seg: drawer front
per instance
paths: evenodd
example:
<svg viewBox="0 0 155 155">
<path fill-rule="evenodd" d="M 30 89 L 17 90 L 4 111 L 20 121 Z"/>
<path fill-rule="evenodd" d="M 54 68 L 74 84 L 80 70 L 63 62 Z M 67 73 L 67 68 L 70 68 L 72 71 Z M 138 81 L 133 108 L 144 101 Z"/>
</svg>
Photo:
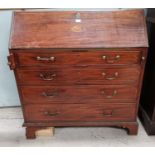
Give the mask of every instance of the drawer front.
<svg viewBox="0 0 155 155">
<path fill-rule="evenodd" d="M 43 51 L 41 52 L 32 52 L 34 53 L 28 52 L 22 52 L 16 53 L 17 61 L 20 66 L 46 66 L 65 65 L 70 65 L 87 64 L 89 65 L 94 64 L 98 65 L 107 64 L 139 64 L 141 60 L 141 52 L 139 51 L 93 51 L 89 50 L 91 51 L 79 52 L 75 52 L 77 51 L 75 49 L 74 52 L 70 51 L 63 52 L 59 51 L 55 52 L 54 51 L 48 52 Z"/>
<path fill-rule="evenodd" d="M 68 104 L 64 105 L 60 104 L 56 104 L 52 105 L 25 105 L 24 108 L 25 114 L 25 118 L 27 122 L 39 122 L 58 121 L 132 121 L 135 119 L 136 113 L 136 106 L 131 104 L 127 105 L 122 105 L 118 104 L 114 105 L 110 104 L 106 105 L 101 105 L 97 104 L 93 105 L 87 104 Z"/>
<path fill-rule="evenodd" d="M 85 86 L 79 85 L 80 86 L 77 85 L 73 86 L 35 86 L 37 87 L 29 86 L 24 86 L 20 87 L 24 101 L 24 103 L 31 103 L 36 104 L 41 103 L 45 104 L 48 103 L 52 104 L 57 103 L 65 104 L 70 103 L 78 104 L 76 103 L 98 103 L 103 104 L 106 102 L 117 102 L 119 99 L 119 102 L 136 102 L 137 94 L 137 88 L 132 86 L 122 85 L 117 85 L 113 86 L 109 85 L 100 85 L 98 86 L 94 85 L 88 86 L 90 85 Z"/>
<path fill-rule="evenodd" d="M 56 69 L 37 69 L 31 70 L 21 69 L 17 69 L 16 72 L 17 77 L 19 84 L 26 85 L 59 85 L 78 84 L 121 84 L 136 83 L 139 81 L 140 73 L 140 65 L 139 67 L 121 68 L 102 68 L 92 67 L 88 67 L 84 69 L 70 69 L 66 68 Z"/>
</svg>

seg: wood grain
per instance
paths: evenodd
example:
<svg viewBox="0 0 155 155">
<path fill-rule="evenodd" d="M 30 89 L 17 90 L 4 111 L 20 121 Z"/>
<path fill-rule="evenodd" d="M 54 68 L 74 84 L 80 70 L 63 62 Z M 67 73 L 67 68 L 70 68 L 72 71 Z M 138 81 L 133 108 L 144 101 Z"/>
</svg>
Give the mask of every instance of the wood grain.
<svg viewBox="0 0 155 155">
<path fill-rule="evenodd" d="M 86 67 L 81 67 L 70 68 L 71 67 L 63 68 L 48 68 L 38 69 L 17 69 L 16 72 L 18 81 L 20 85 L 65 85 L 78 84 L 76 85 L 83 84 L 133 84 L 137 84 L 139 80 L 140 72 L 141 68 L 139 66 L 135 67 L 130 67 L 125 68 L 117 67 L 99 67 L 90 66 Z"/>
<path fill-rule="evenodd" d="M 35 138 L 35 131 L 46 127 L 55 126 L 114 126 L 128 129 L 130 135 L 136 135 L 138 130 L 138 125 L 136 120 L 139 103 L 140 94 L 145 64 L 147 56 L 147 49 L 148 43 L 143 11 L 141 10 L 129 10 L 127 11 L 101 12 L 80 12 L 81 22 L 79 23 L 75 22 L 75 17 L 77 12 L 15 12 L 14 14 L 10 40 L 10 53 L 9 62 L 10 66 L 14 71 L 24 116 L 24 126 L 26 126 L 26 134 L 27 138 Z"/>
<path fill-rule="evenodd" d="M 105 121 L 134 121 L 135 117 L 135 112 L 136 110 L 135 105 L 130 105 L 110 104 L 104 105 L 96 104 L 92 105 L 88 104 L 63 104 L 65 105 L 59 104 L 53 104 L 51 105 L 25 105 L 26 119 L 27 122 L 39 122 L 58 121 Z"/>
<path fill-rule="evenodd" d="M 12 31 L 10 41 L 10 49 L 29 48 L 104 48 L 133 47 L 147 47 L 148 45 L 147 35 L 144 23 L 144 10 L 121 10 L 123 11 L 99 12 L 87 12 L 83 11 L 79 12 L 82 22 L 76 24 L 75 19 L 77 12 L 72 11 L 60 12 L 33 12 L 19 11 L 14 13 L 13 20 Z M 82 30 L 79 32 L 71 31 L 75 26 Z"/>
<path fill-rule="evenodd" d="M 18 50 L 18 52 L 16 54 L 16 62 L 17 62 L 19 66 L 23 67 L 24 66 L 37 66 L 41 67 L 43 66 L 50 67 L 48 66 L 67 65 L 83 65 L 81 64 L 88 65 L 93 65 L 91 64 L 99 65 L 103 65 L 101 64 L 107 65 L 111 64 L 118 65 L 123 65 L 140 64 L 141 62 L 141 57 L 142 53 L 141 50 L 137 51 L 131 50 L 132 51 L 126 50 L 122 51 L 114 50 L 108 50 L 100 49 L 102 50 L 83 49 L 75 50 L 77 49 L 71 50 L 43 50 L 45 51 L 39 50 Z M 43 61 L 37 60 L 37 58 L 38 56 L 42 58 L 47 58 L 54 57 L 54 61 L 53 61 L 41 60 Z M 118 59 L 116 59 L 117 56 L 121 57 Z M 107 58 L 103 59 L 103 57 L 104 56 Z M 68 53 L 66 56 L 66 52 Z"/>
<path fill-rule="evenodd" d="M 122 85 L 108 85 L 110 86 L 104 85 L 97 86 L 95 85 L 90 85 L 86 86 L 80 85 L 76 85 L 78 86 L 45 86 L 35 86 L 37 87 L 31 86 L 22 86 L 21 89 L 22 95 L 24 100 L 24 104 L 29 103 L 33 104 L 37 104 L 40 103 L 44 105 L 48 103 L 51 104 L 61 103 L 62 104 L 74 103 L 75 104 L 82 103 L 87 104 L 85 103 L 95 104 L 97 103 L 104 104 L 107 102 L 118 102 L 127 104 L 123 102 L 136 102 L 137 96 L 137 88 L 132 86 Z"/>
</svg>

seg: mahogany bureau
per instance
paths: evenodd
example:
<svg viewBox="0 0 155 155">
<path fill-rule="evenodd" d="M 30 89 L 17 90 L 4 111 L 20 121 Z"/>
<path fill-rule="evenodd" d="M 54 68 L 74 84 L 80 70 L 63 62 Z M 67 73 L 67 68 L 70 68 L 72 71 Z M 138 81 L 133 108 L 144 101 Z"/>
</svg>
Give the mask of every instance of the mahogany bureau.
<svg viewBox="0 0 155 155">
<path fill-rule="evenodd" d="M 14 12 L 11 32 L 9 49 L 10 53 L 8 57 L 10 68 L 14 70 L 15 75 L 20 98 L 24 117 L 24 125 L 26 128 L 26 138 L 35 138 L 35 132 L 36 130 L 52 126 L 54 127 L 61 126 L 108 126 L 119 127 L 127 129 L 131 135 L 137 134 L 138 125 L 136 120 L 143 74 L 147 52 L 148 43 L 144 15 L 143 10 L 125 10 L 123 11 L 102 12 L 96 11 L 97 12 L 81 11 L 77 12 L 71 11 L 59 12 Z"/>
</svg>

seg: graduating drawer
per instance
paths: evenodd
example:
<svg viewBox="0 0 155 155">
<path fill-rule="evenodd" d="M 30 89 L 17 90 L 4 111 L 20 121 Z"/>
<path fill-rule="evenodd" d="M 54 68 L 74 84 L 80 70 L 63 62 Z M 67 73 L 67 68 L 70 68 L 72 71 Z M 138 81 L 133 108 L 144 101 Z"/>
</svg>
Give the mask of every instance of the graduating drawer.
<svg viewBox="0 0 155 155">
<path fill-rule="evenodd" d="M 81 103 L 90 103 L 94 104 L 98 103 L 103 104 L 106 102 L 118 102 L 116 101 L 123 102 L 136 102 L 137 96 L 137 88 L 133 86 L 121 85 L 94 85 L 86 85 L 88 86 L 80 85 L 77 85 L 73 86 L 25 86 L 20 87 L 22 96 L 24 101 L 24 103 L 31 103 L 36 104 L 40 103 L 44 104 L 48 103 L 52 104 L 59 103 L 65 104 L 70 103 L 76 103 L 74 104 Z"/>
<path fill-rule="evenodd" d="M 16 53 L 17 61 L 19 66 L 48 66 L 67 65 L 74 65 L 81 64 L 79 65 L 85 64 L 90 65 L 94 64 L 98 65 L 107 64 L 119 64 L 117 65 L 126 64 L 139 64 L 141 61 L 141 54 L 143 54 L 139 51 L 114 51 L 94 50 L 80 50 L 76 49 L 78 50 L 55 51 L 51 51 L 49 52 L 45 50 L 46 51 L 37 51 L 39 52 L 31 50 L 26 52 L 23 51 Z"/>
<path fill-rule="evenodd" d="M 24 106 L 25 116 L 26 122 L 39 122 L 60 121 L 133 121 L 135 120 L 136 106 L 131 104 L 127 105 L 115 104 L 110 104 L 106 105 L 96 104 L 92 105 L 88 104 L 67 104 L 63 105 L 61 104 L 45 105 L 41 104 L 43 105 L 26 105 Z"/>
<path fill-rule="evenodd" d="M 117 68 L 97 67 L 91 66 L 93 67 L 80 68 L 74 67 L 76 68 L 61 68 L 55 69 L 57 68 L 45 69 L 35 69 L 31 70 L 27 69 L 17 69 L 16 72 L 16 76 L 18 80 L 19 84 L 24 85 L 60 85 L 79 84 L 123 84 L 134 83 L 138 83 L 140 75 L 140 66 L 127 68 Z"/>
</svg>

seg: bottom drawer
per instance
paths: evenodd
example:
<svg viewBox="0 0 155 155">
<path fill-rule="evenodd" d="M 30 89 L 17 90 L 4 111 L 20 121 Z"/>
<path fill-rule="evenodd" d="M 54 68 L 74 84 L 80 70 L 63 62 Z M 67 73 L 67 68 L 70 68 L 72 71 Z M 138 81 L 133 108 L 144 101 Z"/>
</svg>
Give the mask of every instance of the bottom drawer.
<svg viewBox="0 0 155 155">
<path fill-rule="evenodd" d="M 58 121 L 131 121 L 135 120 L 136 112 L 136 105 L 129 104 L 124 105 L 118 104 L 110 105 L 112 104 L 102 105 L 79 104 L 54 104 L 50 105 L 46 104 L 47 105 L 24 105 L 24 109 L 26 122 L 39 122 Z"/>
</svg>

